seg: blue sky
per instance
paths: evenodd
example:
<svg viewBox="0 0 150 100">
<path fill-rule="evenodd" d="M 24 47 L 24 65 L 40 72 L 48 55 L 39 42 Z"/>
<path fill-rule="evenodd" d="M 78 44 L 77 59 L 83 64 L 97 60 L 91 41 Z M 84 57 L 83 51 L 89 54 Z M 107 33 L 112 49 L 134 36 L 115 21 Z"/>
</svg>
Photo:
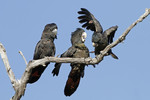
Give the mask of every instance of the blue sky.
<svg viewBox="0 0 150 100">
<path fill-rule="evenodd" d="M 150 8 L 150 0 L 123 0 L 125 1 L 117 0 L 110 1 L 108 0 L 73 0 L 75 1 L 67 0 L 31 0 L 2 0 L 0 2 L 0 42 L 5 46 L 10 64 L 13 71 L 17 79 L 20 79 L 24 71 L 26 66 L 23 59 L 18 52 L 21 50 L 28 61 L 32 60 L 34 51 L 36 44 L 40 39 L 43 30 L 45 25 L 53 22 L 58 25 L 58 38 L 55 42 L 56 48 L 56 55 L 60 54 L 67 50 L 71 46 L 70 39 L 71 34 L 76 28 L 81 27 L 81 24 L 78 23 L 78 16 L 77 12 L 82 8 L 86 8 L 95 15 L 95 16 L 100 22 L 104 30 L 114 25 L 118 25 L 119 27 L 115 35 L 114 41 L 124 32 L 126 28 L 136 20 L 145 12 L 145 8 Z M 144 21 L 132 29 L 124 42 L 120 44 L 113 48 L 113 52 L 119 57 L 119 60 L 115 60 L 110 56 L 105 57 L 103 61 L 98 65 L 97 64 L 95 69 L 91 66 L 86 67 L 85 72 L 85 76 L 81 79 L 80 84 L 76 92 L 70 97 L 66 97 L 63 92 L 64 88 L 70 69 L 69 64 L 63 64 L 58 77 L 53 77 L 51 73 L 55 63 L 51 63 L 45 71 L 39 81 L 31 85 L 27 85 L 25 96 L 23 96 L 21 100 L 51 100 L 95 100 L 150 100 L 150 65 L 149 60 L 150 52 L 149 54 L 150 49 L 149 45 L 150 41 L 149 39 L 150 35 L 150 15 Z M 1 100 L 8 100 L 14 95 L 14 91 L 6 72 L 5 68 L 1 59 L 0 64 L 0 81 L 1 83 L 0 88 Z M 91 52 L 93 49 L 91 39 L 92 32 L 85 30 L 88 35 L 87 39 L 85 43 Z M 95 57 L 92 53 L 90 57 Z"/>
</svg>

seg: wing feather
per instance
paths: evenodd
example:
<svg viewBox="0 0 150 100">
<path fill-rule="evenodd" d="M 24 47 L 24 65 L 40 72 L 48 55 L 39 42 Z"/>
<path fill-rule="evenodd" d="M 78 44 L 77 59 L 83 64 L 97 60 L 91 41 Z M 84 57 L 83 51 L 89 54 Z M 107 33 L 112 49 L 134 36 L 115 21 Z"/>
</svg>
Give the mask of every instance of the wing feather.
<svg viewBox="0 0 150 100">
<path fill-rule="evenodd" d="M 90 13 L 87 9 L 83 8 L 81 8 L 81 11 L 78 11 L 78 14 L 82 15 L 78 17 L 79 21 L 79 23 L 82 23 L 80 24 L 84 23 L 86 23 L 82 25 L 82 27 L 88 29 L 89 30 L 90 29 L 92 31 L 98 32 L 102 33 L 103 31 L 102 27 L 99 22 L 94 16 L 94 15 Z"/>
<path fill-rule="evenodd" d="M 109 44 L 113 42 L 113 39 L 116 31 L 118 27 L 119 26 L 113 26 L 108 29 L 104 31 L 104 36 L 105 34 L 108 38 L 108 42 Z"/>
</svg>

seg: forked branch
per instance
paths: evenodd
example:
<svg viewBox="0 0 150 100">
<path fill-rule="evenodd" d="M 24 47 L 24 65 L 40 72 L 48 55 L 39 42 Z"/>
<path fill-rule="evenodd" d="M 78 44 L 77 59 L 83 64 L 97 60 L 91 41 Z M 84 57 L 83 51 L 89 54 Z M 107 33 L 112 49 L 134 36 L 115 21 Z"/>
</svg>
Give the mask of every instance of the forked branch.
<svg viewBox="0 0 150 100">
<path fill-rule="evenodd" d="M 31 73 L 31 70 L 37 66 L 39 65 L 43 65 L 48 62 L 65 63 L 83 63 L 88 65 L 92 65 L 100 63 L 103 59 L 103 58 L 108 51 L 112 48 L 119 44 L 121 42 L 125 40 L 125 38 L 130 31 L 134 26 L 140 22 L 142 22 L 150 13 L 150 9 L 146 9 L 145 13 L 137 20 L 127 28 L 123 34 L 115 41 L 111 44 L 106 47 L 96 58 L 66 58 L 50 57 L 46 57 L 42 59 L 37 60 L 33 60 L 28 63 L 24 73 L 20 80 L 18 80 L 16 79 L 14 74 L 9 64 L 9 62 L 7 56 L 6 51 L 3 45 L 0 42 L 0 51 L 1 57 L 3 61 L 7 72 L 11 82 L 15 91 L 15 95 L 13 96 L 11 100 L 20 100 L 20 99 L 24 94 L 26 88 L 27 82 Z"/>
</svg>

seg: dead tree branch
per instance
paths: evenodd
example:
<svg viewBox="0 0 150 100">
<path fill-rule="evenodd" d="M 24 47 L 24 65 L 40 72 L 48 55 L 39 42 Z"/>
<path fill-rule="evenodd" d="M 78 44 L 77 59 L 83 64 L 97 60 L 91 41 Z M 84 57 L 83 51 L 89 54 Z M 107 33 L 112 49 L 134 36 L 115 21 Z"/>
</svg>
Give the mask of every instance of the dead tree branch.
<svg viewBox="0 0 150 100">
<path fill-rule="evenodd" d="M 19 51 L 19 53 L 23 58 L 25 62 L 26 66 L 28 64 L 26 59 L 21 51 Z"/>
<path fill-rule="evenodd" d="M 3 61 L 7 72 L 11 82 L 15 91 L 15 95 L 13 96 L 11 100 L 20 100 L 20 99 L 24 94 L 26 88 L 27 82 L 31 73 L 32 69 L 39 65 L 43 65 L 48 62 L 65 63 L 83 63 L 88 65 L 92 65 L 100 63 L 103 59 L 103 58 L 108 51 L 112 48 L 119 44 L 120 43 L 125 40 L 125 38 L 133 27 L 140 22 L 142 22 L 150 13 L 150 9 L 146 9 L 145 13 L 137 20 L 125 30 L 125 32 L 115 41 L 111 44 L 106 47 L 101 53 L 100 55 L 99 55 L 95 58 L 66 58 L 50 57 L 46 57 L 42 59 L 37 60 L 33 60 L 28 63 L 24 73 L 20 80 L 18 80 L 16 79 L 14 74 L 9 64 L 9 62 L 7 56 L 6 51 L 3 45 L 0 42 L 0 51 L 1 57 Z M 23 57 L 25 60 L 24 56 Z M 26 60 L 25 61 L 26 63 Z"/>
<path fill-rule="evenodd" d="M 17 85 L 16 81 L 15 76 L 10 66 L 7 56 L 6 51 L 2 44 L 0 42 L 0 51 L 1 57 L 5 66 L 7 72 L 9 77 L 14 89 L 17 90 L 16 85 L 17 87 Z"/>
</svg>

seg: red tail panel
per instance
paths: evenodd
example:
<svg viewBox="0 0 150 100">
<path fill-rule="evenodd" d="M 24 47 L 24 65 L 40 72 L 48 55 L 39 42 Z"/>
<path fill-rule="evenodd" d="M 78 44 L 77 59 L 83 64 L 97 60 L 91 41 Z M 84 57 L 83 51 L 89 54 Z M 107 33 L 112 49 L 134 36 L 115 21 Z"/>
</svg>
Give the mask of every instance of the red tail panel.
<svg viewBox="0 0 150 100">
<path fill-rule="evenodd" d="M 28 81 L 28 83 L 34 83 L 35 82 L 40 78 L 46 67 L 40 66 L 36 67 L 35 69 L 33 69 Z"/>
<path fill-rule="evenodd" d="M 78 72 L 74 73 L 73 71 L 73 69 L 70 73 L 67 81 L 66 84 L 64 91 L 64 93 L 66 96 L 70 96 L 75 92 L 79 85 L 81 76 L 80 73 L 76 73 Z"/>
</svg>

